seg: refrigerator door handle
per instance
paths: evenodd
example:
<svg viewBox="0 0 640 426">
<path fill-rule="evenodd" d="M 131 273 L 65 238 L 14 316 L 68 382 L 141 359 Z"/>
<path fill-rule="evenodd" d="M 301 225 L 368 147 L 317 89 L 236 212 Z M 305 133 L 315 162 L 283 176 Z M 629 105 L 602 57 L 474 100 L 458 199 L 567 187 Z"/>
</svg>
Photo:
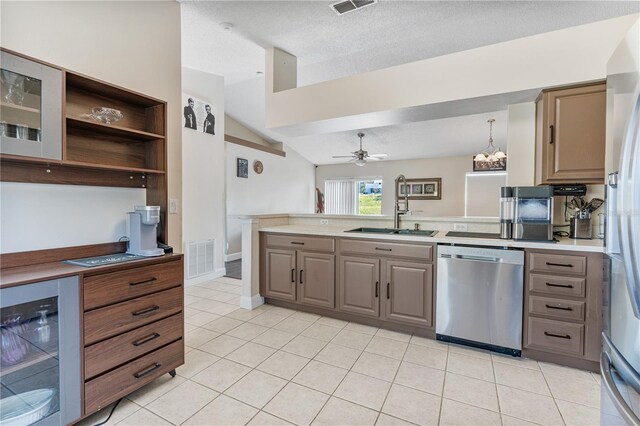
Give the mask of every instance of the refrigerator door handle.
<svg viewBox="0 0 640 426">
<path fill-rule="evenodd" d="M 628 405 L 622 396 L 613 379 L 612 370 L 613 367 L 610 359 L 606 352 L 602 352 L 601 355 L 600 366 L 601 370 L 602 382 L 606 388 L 607 392 L 611 397 L 611 399 L 617 410 L 627 423 L 631 425 L 636 424 L 640 424 L 640 418 L 637 417 L 633 411 Z"/>
</svg>

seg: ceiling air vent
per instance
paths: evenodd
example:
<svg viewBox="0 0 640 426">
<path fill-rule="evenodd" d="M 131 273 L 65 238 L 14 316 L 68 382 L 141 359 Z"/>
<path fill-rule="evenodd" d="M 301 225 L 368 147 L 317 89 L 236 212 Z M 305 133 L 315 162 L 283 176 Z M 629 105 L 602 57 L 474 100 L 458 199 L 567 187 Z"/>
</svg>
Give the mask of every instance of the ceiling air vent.
<svg viewBox="0 0 640 426">
<path fill-rule="evenodd" d="M 343 1 L 335 3 L 329 5 L 338 15 L 342 15 L 349 12 L 371 5 L 377 2 L 377 0 L 346 0 L 348 1 Z"/>
</svg>

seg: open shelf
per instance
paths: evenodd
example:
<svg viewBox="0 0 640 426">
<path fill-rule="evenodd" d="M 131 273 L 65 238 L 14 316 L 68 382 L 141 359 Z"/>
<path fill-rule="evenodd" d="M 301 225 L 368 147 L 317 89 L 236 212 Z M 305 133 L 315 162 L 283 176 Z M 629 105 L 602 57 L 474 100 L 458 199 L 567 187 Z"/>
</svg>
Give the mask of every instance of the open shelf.
<svg viewBox="0 0 640 426">
<path fill-rule="evenodd" d="M 102 164 L 90 163 L 75 161 L 65 160 L 60 164 L 72 167 L 98 169 L 105 170 L 120 171 L 124 171 L 133 173 L 152 174 L 166 174 L 166 172 L 160 170 L 140 168 L 117 166 L 108 165 Z"/>
<path fill-rule="evenodd" d="M 153 133 L 131 129 L 111 124 L 106 124 L 94 121 L 70 117 L 66 117 L 68 127 L 82 128 L 86 130 L 108 135 L 121 136 L 146 140 L 164 139 L 165 136 Z"/>
</svg>

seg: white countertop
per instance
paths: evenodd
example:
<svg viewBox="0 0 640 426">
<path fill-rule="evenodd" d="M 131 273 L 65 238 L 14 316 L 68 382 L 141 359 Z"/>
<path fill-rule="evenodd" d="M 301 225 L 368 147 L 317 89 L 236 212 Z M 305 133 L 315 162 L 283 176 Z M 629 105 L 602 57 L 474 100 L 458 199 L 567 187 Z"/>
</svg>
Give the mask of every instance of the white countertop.
<svg viewBox="0 0 640 426">
<path fill-rule="evenodd" d="M 238 219 L 263 219 L 288 217 L 293 218 L 303 218 L 342 219 L 351 219 L 360 221 L 369 220 L 393 220 L 393 215 L 349 215 L 300 213 L 282 213 L 278 214 L 266 214 L 244 215 L 229 215 Z M 451 216 L 442 216 L 438 217 L 426 216 L 422 216 L 416 212 L 413 214 L 401 215 L 399 220 L 408 222 L 415 221 L 448 222 L 479 223 L 499 223 L 499 218 L 495 217 Z"/>
<path fill-rule="evenodd" d="M 546 242 L 524 241 L 480 238 L 446 237 L 446 231 L 439 231 L 434 237 L 416 236 L 411 235 L 348 233 L 341 228 L 326 226 L 292 225 L 277 226 L 260 228 L 261 232 L 312 235 L 336 237 L 342 237 L 383 240 L 390 240 L 439 243 L 451 243 L 482 246 L 492 246 L 557 250 L 595 252 L 604 252 L 603 241 L 598 239 L 586 240 L 578 240 L 563 238 L 557 243 Z"/>
</svg>

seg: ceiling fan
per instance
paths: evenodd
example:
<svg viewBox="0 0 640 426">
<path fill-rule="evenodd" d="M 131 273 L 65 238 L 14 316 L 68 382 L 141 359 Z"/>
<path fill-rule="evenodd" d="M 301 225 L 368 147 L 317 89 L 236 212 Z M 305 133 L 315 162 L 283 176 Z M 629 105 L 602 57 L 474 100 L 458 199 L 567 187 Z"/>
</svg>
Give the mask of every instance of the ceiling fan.
<svg viewBox="0 0 640 426">
<path fill-rule="evenodd" d="M 364 166 L 368 160 L 380 160 L 383 158 L 387 157 L 387 154 L 370 154 L 362 148 L 362 140 L 365 135 L 361 131 L 357 135 L 360 139 L 360 149 L 351 153 L 353 155 L 341 156 L 333 156 L 333 158 L 351 158 L 350 162 L 354 162 L 357 166 Z"/>
</svg>

